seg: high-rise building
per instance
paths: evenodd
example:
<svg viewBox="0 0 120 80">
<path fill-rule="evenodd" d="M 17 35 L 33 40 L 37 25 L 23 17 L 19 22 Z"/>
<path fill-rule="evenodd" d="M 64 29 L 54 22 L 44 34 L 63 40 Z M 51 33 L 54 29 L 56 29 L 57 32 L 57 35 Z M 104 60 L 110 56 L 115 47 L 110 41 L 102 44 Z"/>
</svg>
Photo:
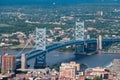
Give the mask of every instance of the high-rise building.
<svg viewBox="0 0 120 80">
<path fill-rule="evenodd" d="M 67 65 L 69 66 L 65 65 L 67 66 L 62 65 L 60 68 L 60 73 L 59 78 L 60 80 L 64 78 L 69 79 L 75 79 L 76 75 L 76 70 L 74 66 Z"/>
<path fill-rule="evenodd" d="M 15 71 L 16 67 L 16 56 L 12 55 L 4 54 L 2 57 L 2 73 L 6 73 Z"/>
<path fill-rule="evenodd" d="M 80 65 L 75 63 L 76 62 L 71 62 L 69 63 L 62 63 L 60 67 L 60 69 L 59 80 L 65 80 L 63 79 L 67 80 L 65 79 L 70 80 L 75 80 L 76 76 L 76 72 L 80 70 Z"/>
</svg>

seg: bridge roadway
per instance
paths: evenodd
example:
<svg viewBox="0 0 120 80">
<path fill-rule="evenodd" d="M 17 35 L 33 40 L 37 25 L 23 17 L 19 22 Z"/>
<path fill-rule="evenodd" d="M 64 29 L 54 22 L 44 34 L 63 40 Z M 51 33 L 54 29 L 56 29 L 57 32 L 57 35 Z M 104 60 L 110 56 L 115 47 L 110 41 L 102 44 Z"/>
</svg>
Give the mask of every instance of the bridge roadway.
<svg viewBox="0 0 120 80">
<path fill-rule="evenodd" d="M 26 55 L 26 59 L 29 60 L 38 56 L 41 54 L 44 54 L 57 49 L 60 48 L 71 45 L 81 45 L 85 43 L 97 43 L 97 40 L 95 39 L 87 39 L 89 40 L 79 41 L 80 40 L 76 41 L 72 41 L 60 43 L 56 43 L 51 45 L 49 45 L 45 48 L 47 49 L 43 51 L 41 50 L 33 50 L 26 53 L 25 53 Z M 111 38 L 107 39 L 103 39 L 102 42 L 102 43 L 107 42 L 111 42 L 109 43 L 116 42 L 120 42 L 120 38 Z M 18 58 L 16 59 L 20 59 L 21 55 L 20 55 L 16 57 Z"/>
</svg>

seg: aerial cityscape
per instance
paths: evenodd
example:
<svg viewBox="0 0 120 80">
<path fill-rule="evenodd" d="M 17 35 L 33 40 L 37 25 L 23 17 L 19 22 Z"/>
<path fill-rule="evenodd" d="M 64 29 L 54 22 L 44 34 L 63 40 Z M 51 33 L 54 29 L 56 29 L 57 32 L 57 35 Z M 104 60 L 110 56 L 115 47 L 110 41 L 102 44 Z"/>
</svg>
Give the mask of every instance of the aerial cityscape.
<svg viewBox="0 0 120 80">
<path fill-rule="evenodd" d="M 120 0 L 1 0 L 0 3 L 0 80 L 120 80 Z"/>
</svg>

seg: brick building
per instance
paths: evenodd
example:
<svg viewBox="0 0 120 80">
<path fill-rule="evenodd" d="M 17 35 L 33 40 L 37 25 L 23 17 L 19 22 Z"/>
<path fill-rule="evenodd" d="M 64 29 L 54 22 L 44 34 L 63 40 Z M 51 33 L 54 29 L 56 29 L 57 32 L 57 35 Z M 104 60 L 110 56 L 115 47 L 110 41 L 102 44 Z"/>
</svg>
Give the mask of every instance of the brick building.
<svg viewBox="0 0 120 80">
<path fill-rule="evenodd" d="M 6 73 L 13 72 L 16 68 L 16 57 L 12 55 L 4 54 L 2 57 L 2 73 Z"/>
</svg>

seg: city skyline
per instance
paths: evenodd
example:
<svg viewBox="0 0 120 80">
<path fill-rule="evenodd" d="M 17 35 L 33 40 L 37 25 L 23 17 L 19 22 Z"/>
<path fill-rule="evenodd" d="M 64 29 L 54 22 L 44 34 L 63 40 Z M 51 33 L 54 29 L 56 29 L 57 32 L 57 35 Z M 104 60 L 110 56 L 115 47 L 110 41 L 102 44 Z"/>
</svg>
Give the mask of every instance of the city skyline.
<svg viewBox="0 0 120 80">
<path fill-rule="evenodd" d="M 116 80 L 120 79 L 120 68 L 119 70 L 120 64 L 120 24 L 120 0 L 1 0 L 0 3 L 0 48 L 1 66 L 0 64 L 1 70 L 0 79 L 7 80 L 39 80 L 96 80 L 101 80 L 105 79 L 110 80 Z"/>
</svg>

